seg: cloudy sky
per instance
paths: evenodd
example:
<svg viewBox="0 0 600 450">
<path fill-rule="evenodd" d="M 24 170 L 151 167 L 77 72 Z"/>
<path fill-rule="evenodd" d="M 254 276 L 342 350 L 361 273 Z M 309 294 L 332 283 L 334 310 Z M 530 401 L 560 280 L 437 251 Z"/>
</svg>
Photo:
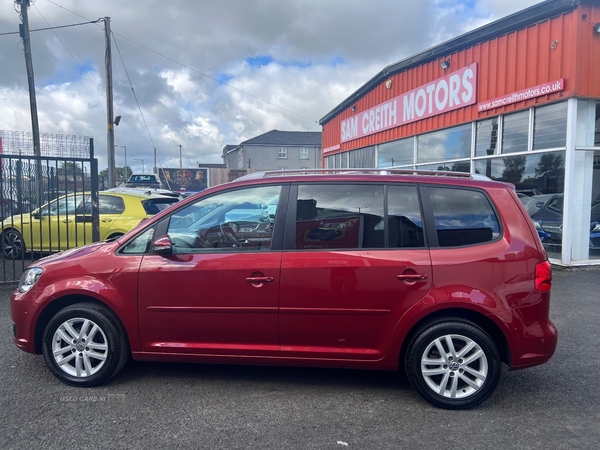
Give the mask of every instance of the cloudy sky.
<svg viewBox="0 0 600 450">
<path fill-rule="evenodd" d="M 160 167 L 179 167 L 180 145 L 184 168 L 201 163 L 220 163 L 223 145 L 238 143 L 274 129 L 320 131 L 319 120 L 384 67 L 485 24 L 539 2 L 533 0 L 261 0 L 34 0 L 29 12 L 30 30 L 93 21 L 104 16 L 111 18 L 115 115 L 123 116 L 120 125 L 115 128 L 115 145 L 126 146 L 128 166 L 139 173 L 144 159 L 145 169 L 150 172 L 156 147 Z M 104 62 L 104 24 L 99 23 L 31 33 L 40 133 L 93 136 L 100 169 L 106 168 L 106 108 Z M 1 0 L 0 5 L 0 130 L 31 131 L 28 88 L 22 42 L 18 34 L 4 34 L 17 31 L 20 19 L 12 0 Z M 124 148 L 116 147 L 116 166 L 124 165 Z"/>
</svg>

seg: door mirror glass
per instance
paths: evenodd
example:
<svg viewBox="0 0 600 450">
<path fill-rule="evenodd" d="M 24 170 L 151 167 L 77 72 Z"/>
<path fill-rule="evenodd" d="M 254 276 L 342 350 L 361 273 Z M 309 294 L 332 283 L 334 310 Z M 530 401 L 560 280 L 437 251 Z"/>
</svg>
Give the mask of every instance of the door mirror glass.
<svg viewBox="0 0 600 450">
<path fill-rule="evenodd" d="M 172 244 L 171 240 L 169 236 L 165 235 L 155 240 L 152 245 L 152 251 L 157 254 L 164 255 L 168 255 L 172 254 L 173 249 L 172 248 Z"/>
</svg>

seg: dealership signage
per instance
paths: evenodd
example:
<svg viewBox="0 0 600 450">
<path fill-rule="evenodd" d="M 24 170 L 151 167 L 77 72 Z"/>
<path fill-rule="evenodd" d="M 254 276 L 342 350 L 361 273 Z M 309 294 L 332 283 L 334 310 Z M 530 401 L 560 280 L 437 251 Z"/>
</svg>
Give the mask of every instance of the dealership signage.
<svg viewBox="0 0 600 450">
<path fill-rule="evenodd" d="M 550 94 L 561 91 L 565 89 L 565 78 L 557 79 L 543 84 L 528 88 L 505 95 L 504 96 L 482 102 L 478 104 L 478 111 L 480 112 L 508 105 L 514 103 L 541 96 Z"/>
<path fill-rule="evenodd" d="M 447 75 L 382 103 L 342 121 L 341 126 L 341 143 L 346 142 L 403 125 L 464 107 L 476 103 L 477 69 L 477 62 Z"/>
</svg>

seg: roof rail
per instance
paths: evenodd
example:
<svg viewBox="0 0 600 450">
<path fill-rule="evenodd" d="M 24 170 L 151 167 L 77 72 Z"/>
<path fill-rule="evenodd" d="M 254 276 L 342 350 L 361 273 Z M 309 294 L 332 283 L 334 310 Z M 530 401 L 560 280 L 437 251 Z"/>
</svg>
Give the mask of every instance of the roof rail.
<svg viewBox="0 0 600 450">
<path fill-rule="evenodd" d="M 232 181 L 234 182 L 255 179 L 259 179 L 290 175 L 323 175 L 332 174 L 349 175 L 354 174 L 359 175 L 363 174 L 386 175 L 414 175 L 454 177 L 490 181 L 491 179 L 486 176 L 480 174 L 450 171 L 421 170 L 415 169 L 374 168 L 337 168 L 335 169 L 300 169 L 273 171 L 258 172 L 250 173 Z"/>
</svg>

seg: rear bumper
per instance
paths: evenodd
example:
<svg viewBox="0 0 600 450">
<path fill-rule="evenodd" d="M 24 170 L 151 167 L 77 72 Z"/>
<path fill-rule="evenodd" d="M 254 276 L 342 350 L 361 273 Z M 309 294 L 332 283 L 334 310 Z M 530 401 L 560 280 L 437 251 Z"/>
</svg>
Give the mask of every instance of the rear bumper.
<svg viewBox="0 0 600 450">
<path fill-rule="evenodd" d="M 513 310 L 513 319 L 505 323 L 511 330 L 509 341 L 511 351 L 510 366 L 511 370 L 516 370 L 542 364 L 550 360 L 556 349 L 558 338 L 557 330 L 549 318 L 549 294 L 545 299 L 534 305 Z"/>
<path fill-rule="evenodd" d="M 550 360 L 554 353 L 557 345 L 558 337 L 557 331 L 551 321 L 545 322 L 538 322 L 527 327 L 526 333 L 519 344 L 519 354 L 513 354 L 511 362 L 511 370 L 516 370 L 542 364 Z"/>
</svg>

